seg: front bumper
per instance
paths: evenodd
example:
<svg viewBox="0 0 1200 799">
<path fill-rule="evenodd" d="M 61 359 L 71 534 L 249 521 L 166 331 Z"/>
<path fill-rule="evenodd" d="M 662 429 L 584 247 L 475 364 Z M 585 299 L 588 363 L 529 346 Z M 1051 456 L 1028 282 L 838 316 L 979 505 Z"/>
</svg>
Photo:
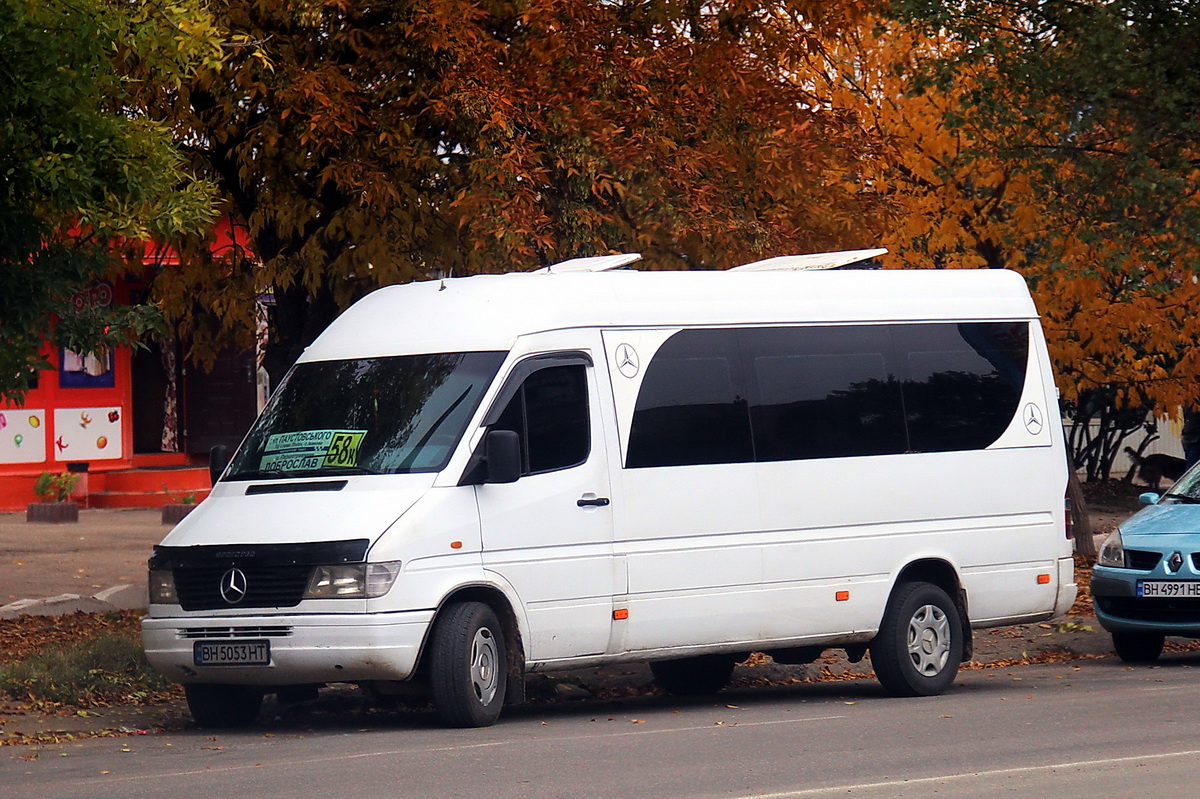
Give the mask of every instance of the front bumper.
<svg viewBox="0 0 1200 799">
<path fill-rule="evenodd" d="M 328 614 L 221 617 L 197 616 L 142 619 L 143 641 L 149 663 L 169 679 L 183 683 L 217 683 L 274 686 L 333 682 L 390 681 L 410 679 L 434 614 L 433 610 L 378 614 Z M 195 641 L 241 641 L 266 639 L 270 644 L 270 664 L 257 666 L 239 665 L 196 666 L 192 656 Z"/>
<path fill-rule="evenodd" d="M 1159 573 L 1095 566 L 1091 582 L 1091 591 L 1098 621 L 1108 632 L 1152 632 L 1175 636 L 1200 638 L 1200 599 L 1178 598 L 1142 598 L 1137 596 L 1137 581 L 1149 579 L 1187 579 L 1193 575 L 1170 576 Z"/>
</svg>

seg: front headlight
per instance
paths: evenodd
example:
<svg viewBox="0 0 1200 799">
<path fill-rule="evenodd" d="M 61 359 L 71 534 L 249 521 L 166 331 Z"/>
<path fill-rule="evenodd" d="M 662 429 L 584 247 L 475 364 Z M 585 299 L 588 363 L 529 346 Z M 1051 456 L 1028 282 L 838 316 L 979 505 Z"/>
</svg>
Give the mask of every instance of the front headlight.
<svg viewBox="0 0 1200 799">
<path fill-rule="evenodd" d="M 173 573 L 171 569 L 150 569 L 148 579 L 149 603 L 154 604 L 179 604 Z"/>
<path fill-rule="evenodd" d="M 399 575 L 401 562 L 390 562 L 363 564 L 347 564 L 320 566 L 314 568 L 303 595 L 304 599 L 337 598 L 377 598 L 386 594 L 390 589 Z"/>
<path fill-rule="evenodd" d="M 1097 565 L 1119 568 L 1126 568 L 1125 555 L 1121 534 L 1118 527 L 1104 542 L 1100 549 L 1097 561 Z"/>
</svg>

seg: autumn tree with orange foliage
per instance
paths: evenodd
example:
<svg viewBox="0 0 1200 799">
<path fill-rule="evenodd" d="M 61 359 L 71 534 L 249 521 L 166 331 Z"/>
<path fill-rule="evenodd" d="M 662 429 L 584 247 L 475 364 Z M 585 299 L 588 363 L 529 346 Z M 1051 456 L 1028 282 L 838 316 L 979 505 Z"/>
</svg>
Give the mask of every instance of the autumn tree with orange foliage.
<svg viewBox="0 0 1200 799">
<path fill-rule="evenodd" d="M 892 205 L 896 222 L 883 236 L 890 266 L 956 268 L 1005 267 L 1025 274 L 1041 312 L 1061 392 L 1078 420 L 1099 419 L 1107 432 L 1095 438 L 1085 424 L 1075 427 L 1074 451 L 1091 478 L 1105 478 L 1126 435 L 1153 428 L 1153 414 L 1168 415 L 1197 398 L 1199 316 L 1200 174 L 1184 75 L 1199 76 L 1194 46 L 1168 52 L 1170 36 L 1154 34 L 1140 3 L 1107 4 L 1108 12 L 1072 16 L 1082 5 L 1050 2 L 1003 4 L 971 2 L 955 5 L 907 3 L 917 20 L 870 18 L 822 51 L 824 90 L 835 107 L 855 109 L 866 130 L 888 142 L 880 159 L 863 161 L 871 170 L 851 176 L 868 184 Z M 1195 11 L 1182 11 L 1170 19 L 1156 18 L 1156 24 L 1180 37 L 1196 28 Z"/>
<path fill-rule="evenodd" d="M 183 266 L 162 271 L 153 288 L 200 358 L 226 343 L 247 345 L 256 294 L 270 288 L 275 300 L 268 367 L 275 379 L 341 308 L 376 286 L 446 274 L 460 275 L 528 269 L 570 257 L 633 249 L 643 253 L 648 268 L 720 268 L 777 253 L 870 245 L 876 198 L 833 177 L 857 171 L 856 159 L 874 148 L 873 135 L 813 97 L 810 84 L 780 66 L 855 19 L 860 2 L 722 0 L 708 3 L 577 0 L 440 0 L 370 4 L 349 0 L 224 0 L 213 9 L 231 32 L 252 43 L 188 85 L 143 98 L 150 107 L 168 110 L 198 172 L 219 184 L 232 218 L 247 229 L 257 261 L 236 252 L 214 264 L 204 241 L 185 244 Z"/>
</svg>

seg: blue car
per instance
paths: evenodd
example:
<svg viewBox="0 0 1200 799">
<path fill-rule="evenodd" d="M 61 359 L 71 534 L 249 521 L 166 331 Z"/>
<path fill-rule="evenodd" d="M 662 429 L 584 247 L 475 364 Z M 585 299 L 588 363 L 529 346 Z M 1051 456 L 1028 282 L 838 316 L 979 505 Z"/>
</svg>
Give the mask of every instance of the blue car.
<svg viewBox="0 0 1200 799">
<path fill-rule="evenodd" d="M 1189 469 L 1165 494 L 1145 493 L 1138 498 L 1145 507 L 1118 527 L 1102 546 L 1092 576 L 1091 589 L 1098 621 L 1112 636 L 1115 649 L 1121 659 L 1128 662 L 1153 662 L 1161 654 L 1166 636 L 1200 638 L 1200 467 Z"/>
</svg>

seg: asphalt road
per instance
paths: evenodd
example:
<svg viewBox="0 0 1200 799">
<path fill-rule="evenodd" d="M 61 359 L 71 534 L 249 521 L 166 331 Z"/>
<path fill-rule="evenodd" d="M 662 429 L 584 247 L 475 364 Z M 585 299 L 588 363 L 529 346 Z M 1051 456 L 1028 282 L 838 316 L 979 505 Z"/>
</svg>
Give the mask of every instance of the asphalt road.
<svg viewBox="0 0 1200 799">
<path fill-rule="evenodd" d="M 964 672 L 950 693 L 929 699 L 891 699 L 870 680 L 740 690 L 702 701 L 644 698 L 510 708 L 495 727 L 477 730 L 440 730 L 429 714 L 405 712 L 337 716 L 297 710 L 245 732 L 212 735 L 199 732 L 90 740 L 60 745 L 0 748 L 0 794 L 5 798 L 103 799 L 159 796 L 354 799 L 365 796 L 522 798 L 657 797 L 780 799 L 787 797 L 991 797 L 1007 794 L 1042 797 L 1174 797 L 1194 794 L 1200 775 L 1200 655 L 1169 655 L 1156 667 L 1128 667 L 1114 659 Z"/>
</svg>

